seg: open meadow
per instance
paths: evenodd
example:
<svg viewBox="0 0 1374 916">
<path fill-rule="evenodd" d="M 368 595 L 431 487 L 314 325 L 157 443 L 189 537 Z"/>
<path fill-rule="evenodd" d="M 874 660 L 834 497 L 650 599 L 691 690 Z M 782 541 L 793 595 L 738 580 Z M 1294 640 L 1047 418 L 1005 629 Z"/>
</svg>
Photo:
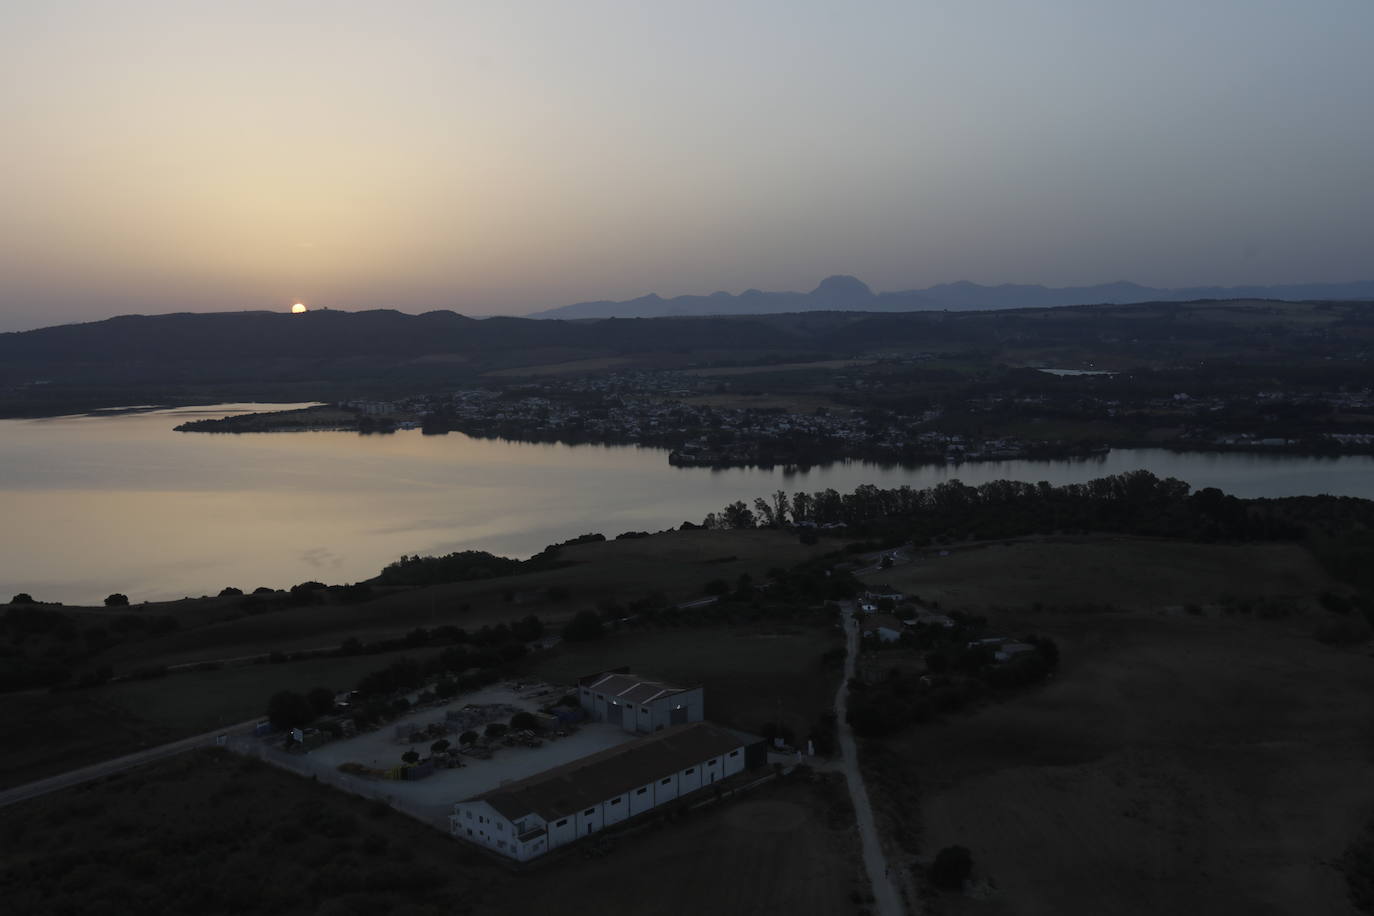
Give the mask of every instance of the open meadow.
<svg viewBox="0 0 1374 916">
<path fill-rule="evenodd" d="M 1374 660 L 1368 646 L 1332 647 L 1313 638 L 1318 623 L 1334 616 L 1315 608 L 1318 591 L 1338 587 L 1298 547 L 1206 545 L 1124 540 L 1080 543 L 1028 543 L 960 551 L 881 573 L 883 580 L 927 599 L 987 615 L 995 632 L 1050 635 L 1060 647 L 1060 668 L 1047 684 L 999 694 L 971 709 L 865 744 L 861 757 L 889 840 L 910 862 L 957 843 L 973 851 L 976 886 L 971 895 L 944 895 L 941 910 L 955 915 L 1202 912 L 1217 914 L 1352 914 L 1340 861 L 1374 813 Z"/>
<path fill-rule="evenodd" d="M 948 549 L 945 557 L 939 548 L 914 551 L 914 562 L 877 573 L 869 578 L 947 609 L 965 608 L 980 613 L 990 609 L 1025 607 L 1038 603 L 1048 607 L 1085 609 L 1110 607 L 1125 610 L 1177 610 L 1189 604 L 1201 606 L 1280 602 L 1295 611 L 1312 609 L 1323 589 L 1345 590 L 1325 573 L 1307 550 L 1296 544 L 1212 544 L 1125 537 L 1019 540 Z"/>
<path fill-rule="evenodd" d="M 119 671 L 123 666 L 170 665 L 336 646 L 351 636 L 366 641 L 402 635 L 413 628 L 452 625 L 471 630 L 534 615 L 551 624 L 604 602 L 626 603 L 656 592 L 677 603 L 702 596 L 704 583 L 718 579 L 732 582 L 746 571 L 758 581 L 772 567 L 789 567 L 834 548 L 800 544 L 794 534 L 767 530 L 728 531 L 668 531 L 648 537 L 569 545 L 561 549 L 553 568 L 510 576 L 400 590 L 380 590 L 373 600 L 348 604 L 312 604 L 247 615 L 236 603 L 219 598 L 148 606 L 161 613 L 183 616 L 191 623 L 174 633 L 109 650 L 106 657 Z"/>
<path fill-rule="evenodd" d="M 145 748 L 264 717 L 269 698 L 280 690 L 303 691 L 321 685 L 338 691 L 352 687 L 362 676 L 404 656 L 422 660 L 440 650 L 420 649 L 397 652 L 182 672 L 158 678 L 117 682 L 92 688 L 55 692 L 30 691 L 7 695 L 0 707 L 0 721 L 9 737 L 0 750 L 0 788 L 8 788 Z"/>
</svg>

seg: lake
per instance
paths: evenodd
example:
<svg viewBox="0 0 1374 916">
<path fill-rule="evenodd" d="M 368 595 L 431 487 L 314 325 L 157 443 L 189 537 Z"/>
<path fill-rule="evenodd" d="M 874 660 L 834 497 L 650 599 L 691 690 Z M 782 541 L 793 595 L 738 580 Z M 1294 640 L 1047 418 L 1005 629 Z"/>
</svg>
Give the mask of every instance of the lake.
<svg viewBox="0 0 1374 916">
<path fill-rule="evenodd" d="M 1374 457 L 1328 458 L 1125 450 L 1086 460 L 988 462 L 903 469 L 851 462 L 790 474 L 780 470 L 673 468 L 664 450 L 629 446 L 567 446 L 472 439 L 460 434 L 426 437 L 415 431 L 369 436 L 340 432 L 241 434 L 176 433 L 172 427 L 187 420 L 296 405 L 236 405 L 0 422 L 0 602 L 21 591 L 48 602 L 97 603 L 113 591 L 127 594 L 133 602 L 217 593 L 222 587 L 285 587 L 310 579 L 336 584 L 368 578 L 402 554 L 436 554 L 471 548 L 525 557 L 551 543 L 589 532 L 653 531 L 700 519 L 730 502 L 785 490 L 851 490 L 858 485 L 927 487 L 955 477 L 971 485 L 1001 478 L 1062 484 L 1139 468 L 1246 497 L 1327 493 L 1374 498 Z"/>
</svg>

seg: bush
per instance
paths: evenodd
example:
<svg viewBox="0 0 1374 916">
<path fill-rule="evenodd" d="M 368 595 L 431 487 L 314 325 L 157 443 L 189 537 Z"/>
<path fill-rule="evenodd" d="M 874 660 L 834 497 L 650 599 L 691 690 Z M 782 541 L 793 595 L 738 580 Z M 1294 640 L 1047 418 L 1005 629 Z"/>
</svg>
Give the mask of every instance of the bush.
<svg viewBox="0 0 1374 916">
<path fill-rule="evenodd" d="M 334 691 L 326 687 L 315 687 L 308 692 L 307 697 L 313 712 L 316 716 L 325 715 L 333 711 L 334 705 Z"/>
<path fill-rule="evenodd" d="M 506 734 L 508 727 L 505 723 L 494 722 L 488 724 L 484 730 L 485 736 L 489 738 L 498 738 Z"/>
<path fill-rule="evenodd" d="M 945 890 L 961 890 L 972 872 L 972 853 L 965 847 L 955 845 L 940 849 L 929 869 L 930 880 L 938 888 Z"/>
<path fill-rule="evenodd" d="M 218 597 L 229 597 L 242 596 L 243 594 L 241 589 L 234 587 L 226 587 L 218 593 Z"/>
<path fill-rule="evenodd" d="M 562 635 L 564 639 L 571 642 L 598 639 L 604 634 L 604 627 L 599 616 L 593 611 L 585 610 L 580 612 L 564 627 Z"/>
<path fill-rule="evenodd" d="M 510 720 L 510 728 L 516 730 L 533 730 L 537 728 L 538 724 L 533 714 L 526 711 L 522 711 L 514 714 Z"/>
<path fill-rule="evenodd" d="M 130 603 L 129 599 L 126 595 L 119 593 L 114 593 L 104 598 L 104 605 L 108 607 L 127 607 Z"/>
<path fill-rule="evenodd" d="M 470 746 L 476 743 L 479 737 L 476 731 L 469 730 L 462 733 L 459 737 L 459 744 L 465 746 Z"/>
<path fill-rule="evenodd" d="M 288 690 L 278 692 L 271 697 L 268 706 L 268 718 L 274 728 L 280 730 L 302 727 L 314 719 L 314 712 L 309 699 L 300 693 Z"/>
</svg>

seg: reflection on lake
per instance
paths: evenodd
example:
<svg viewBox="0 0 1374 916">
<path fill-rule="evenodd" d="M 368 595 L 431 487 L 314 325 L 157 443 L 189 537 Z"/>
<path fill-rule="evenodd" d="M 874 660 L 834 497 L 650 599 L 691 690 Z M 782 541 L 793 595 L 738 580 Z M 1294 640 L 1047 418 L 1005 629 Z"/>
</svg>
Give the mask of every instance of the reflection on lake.
<svg viewBox="0 0 1374 916">
<path fill-rule="evenodd" d="M 334 583 L 367 579 L 400 555 L 478 549 L 525 557 L 553 542 L 595 530 L 610 537 L 627 530 L 656 530 L 694 521 L 736 499 L 750 500 L 777 490 L 850 490 L 859 485 L 927 487 L 955 477 L 971 485 L 1002 478 L 1063 484 L 1139 468 L 1246 497 L 1330 493 L 1374 498 L 1374 457 L 1332 459 L 1127 449 L 1089 460 L 991 462 L 906 469 L 851 463 L 788 474 L 781 470 L 672 468 L 663 450 L 623 446 L 566 446 L 471 439 L 460 434 L 425 438 L 417 430 L 368 437 L 342 432 L 223 435 L 176 433 L 171 428 L 187 419 L 264 409 L 263 405 L 228 405 L 127 414 L 0 421 L 0 504 L 6 523 L 0 533 L 0 602 L 23 590 L 40 600 L 95 603 L 113 591 L 137 601 L 216 593 L 221 587 L 285 587 L 311 578 Z"/>
</svg>

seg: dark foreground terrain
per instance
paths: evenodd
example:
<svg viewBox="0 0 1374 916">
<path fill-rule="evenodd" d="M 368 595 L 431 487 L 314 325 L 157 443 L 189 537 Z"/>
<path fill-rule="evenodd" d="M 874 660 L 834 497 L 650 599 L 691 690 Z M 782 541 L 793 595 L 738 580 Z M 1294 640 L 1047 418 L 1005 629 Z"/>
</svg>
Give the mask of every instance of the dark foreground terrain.
<svg viewBox="0 0 1374 916">
<path fill-rule="evenodd" d="M 6 810 L 0 833 L 0 888 L 7 912 L 30 914 L 215 914 L 268 913 L 349 916 L 529 913 L 688 916 L 705 912 L 787 912 L 806 916 L 853 912 L 858 869 L 851 856 L 853 818 L 842 785 L 826 779 L 770 785 L 723 803 L 612 841 L 611 853 L 591 859 L 577 854 L 518 873 L 378 803 L 366 801 L 223 752 L 203 750 Z"/>
</svg>

